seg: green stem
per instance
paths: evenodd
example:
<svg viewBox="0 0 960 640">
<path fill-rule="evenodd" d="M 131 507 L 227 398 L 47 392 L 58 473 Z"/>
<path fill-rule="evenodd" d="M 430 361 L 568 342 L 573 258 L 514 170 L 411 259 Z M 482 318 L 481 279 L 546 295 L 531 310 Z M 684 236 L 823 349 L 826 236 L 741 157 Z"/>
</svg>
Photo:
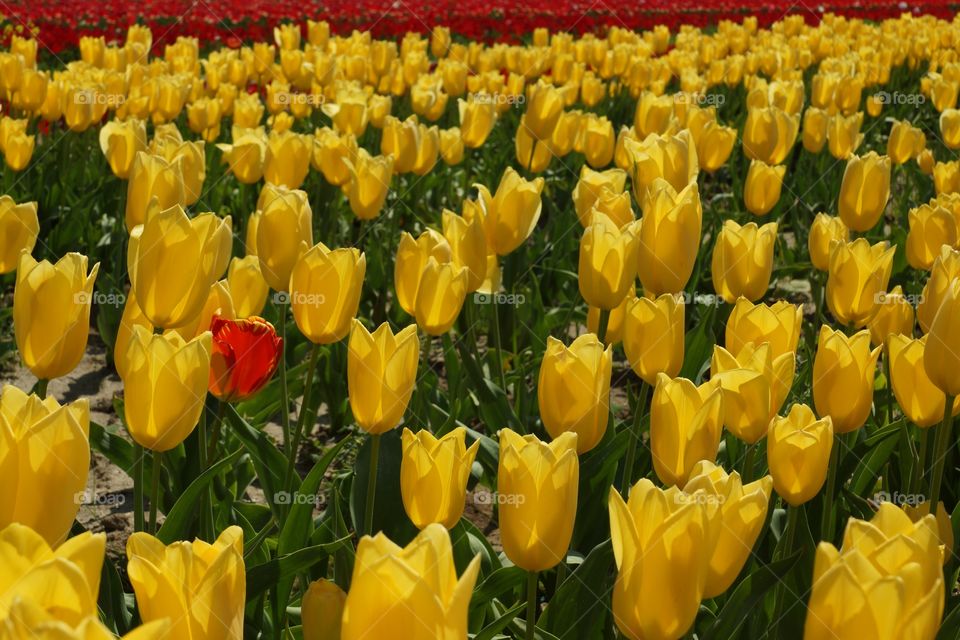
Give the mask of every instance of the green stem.
<svg viewBox="0 0 960 640">
<path fill-rule="evenodd" d="M 954 399 L 951 395 L 946 395 L 943 421 L 937 429 L 934 452 L 934 462 L 930 487 L 928 503 L 930 507 L 931 513 L 936 513 L 936 509 L 939 502 L 945 464 L 947 454 L 951 437 L 952 425 L 952 410 Z"/>
<path fill-rule="evenodd" d="M 800 507 L 787 506 L 787 520 L 783 543 L 780 547 L 780 558 L 786 558 L 792 552 L 798 526 L 798 518 Z M 777 632 L 782 614 L 786 593 L 786 585 L 781 581 L 777 588 L 774 613 L 772 620 L 773 632 L 770 637 L 774 638 L 779 637 Z"/>
<path fill-rule="evenodd" d="M 291 483 L 294 475 L 298 451 L 303 434 L 310 405 L 312 401 L 312 394 L 313 380 L 320 353 L 320 344 L 312 344 L 310 358 L 304 382 L 304 392 L 296 426 L 294 432 L 292 446 L 288 452 L 287 467 L 283 485 L 285 491 L 292 491 Z"/>
<path fill-rule="evenodd" d="M 833 501 L 837 478 L 840 454 L 841 440 L 839 436 L 835 436 L 834 439 L 830 457 L 827 480 L 827 489 L 824 495 L 824 504 L 821 537 L 824 541 L 831 542 L 833 538 L 835 518 L 833 511 Z"/>
<path fill-rule="evenodd" d="M 281 422 L 283 430 L 284 438 L 283 444 L 285 452 L 289 460 L 291 445 L 291 435 L 289 411 L 289 396 L 286 372 L 287 372 L 286 355 L 287 340 L 286 339 L 286 324 L 287 308 L 285 304 L 281 304 L 279 308 L 280 314 L 280 331 L 282 342 L 282 346 L 279 365 L 279 372 L 281 388 Z"/>
<path fill-rule="evenodd" d="M 891 370 L 889 354 L 889 350 L 884 344 L 883 351 L 883 355 L 885 382 L 885 398 L 886 402 L 885 425 L 889 425 L 892 420 L 892 406 L 893 402 L 892 397 L 892 389 Z"/>
<path fill-rule="evenodd" d="M 745 483 L 752 482 L 754 477 L 754 473 L 756 450 L 759 446 L 758 442 L 753 444 L 748 444 L 746 448 L 746 452 L 743 465 L 742 474 L 742 481 Z"/>
<path fill-rule="evenodd" d="M 643 415 L 646 408 L 646 402 L 651 386 L 641 379 L 637 389 L 637 401 L 635 409 L 634 418 L 625 459 L 623 474 L 621 481 L 621 494 L 627 499 L 632 482 L 633 469 L 637 446 L 639 441 Z"/>
<path fill-rule="evenodd" d="M 36 395 L 41 399 L 46 399 L 49 380 L 45 379 L 38 379 L 36 386 Z"/>
<path fill-rule="evenodd" d="M 216 417 L 210 437 L 208 448 L 208 457 L 206 461 L 207 468 L 217 459 L 221 431 L 224 420 L 224 413 L 225 403 L 217 399 L 217 410 Z"/>
<path fill-rule="evenodd" d="M 366 502 L 364 516 L 364 533 L 371 536 L 373 532 L 373 518 L 375 502 L 380 443 L 381 438 L 381 434 L 371 434 L 371 445 L 368 474 Z"/>
<path fill-rule="evenodd" d="M 602 344 L 606 345 L 606 336 L 607 334 L 610 316 L 610 311 L 605 309 L 599 309 L 599 318 L 597 336 Z"/>
<path fill-rule="evenodd" d="M 135 458 L 133 475 L 134 485 L 134 531 L 139 532 L 144 531 L 144 461 L 145 451 L 141 445 L 134 443 L 134 454 Z"/>
<path fill-rule="evenodd" d="M 503 359 L 499 307 L 497 299 L 498 295 L 496 291 L 491 294 L 492 298 L 493 318 L 492 317 L 493 326 L 493 334 L 495 350 L 496 364 L 501 387 L 505 394 L 507 394 L 507 388 L 504 370 Z"/>
<path fill-rule="evenodd" d="M 532 571 L 528 573 L 527 588 L 527 608 L 526 631 L 526 640 L 533 640 L 535 636 L 536 610 L 537 598 L 538 576 L 537 571 Z"/>
<path fill-rule="evenodd" d="M 213 542 L 212 533 L 214 529 L 213 523 L 212 508 L 213 501 L 211 493 L 211 486 L 208 482 L 200 498 L 200 527 L 202 539 Z M 209 455 L 207 445 L 207 422 L 206 415 L 207 411 L 204 403 L 201 413 L 197 431 L 199 443 L 199 455 L 201 468 L 201 472 L 205 471 L 209 465 Z"/>
<path fill-rule="evenodd" d="M 557 568 L 555 588 L 555 593 L 559 590 L 566 578 L 567 574 L 567 570 L 566 557 L 558 564 Z"/>
<path fill-rule="evenodd" d="M 923 482 L 923 473 L 928 455 L 929 443 L 929 436 L 930 428 L 920 428 L 920 440 L 912 476 L 910 488 L 910 493 L 915 493 L 920 490 Z"/>
<path fill-rule="evenodd" d="M 157 530 L 157 524 L 158 508 L 160 497 L 160 479 L 162 464 L 162 452 L 157 451 L 153 451 L 152 456 L 151 488 L 150 501 L 150 514 L 149 525 L 151 534 L 156 536 Z"/>
</svg>

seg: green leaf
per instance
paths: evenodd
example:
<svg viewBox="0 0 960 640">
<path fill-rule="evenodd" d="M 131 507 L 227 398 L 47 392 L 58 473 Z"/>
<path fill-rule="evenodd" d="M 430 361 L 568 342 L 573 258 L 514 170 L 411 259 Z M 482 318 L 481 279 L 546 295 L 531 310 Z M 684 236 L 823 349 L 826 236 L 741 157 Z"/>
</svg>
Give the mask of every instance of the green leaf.
<svg viewBox="0 0 960 640">
<path fill-rule="evenodd" d="M 526 602 L 521 602 L 498 617 L 473 637 L 473 640 L 492 640 L 506 628 L 517 616 L 523 612 L 526 606 Z"/>
<path fill-rule="evenodd" d="M 888 432 L 887 437 L 874 445 L 862 459 L 857 466 L 850 484 L 851 493 L 862 496 L 873 489 L 876 480 L 890 456 L 896 448 L 899 441 L 897 429 Z M 836 442 L 833 446 L 840 446 Z"/>
<path fill-rule="evenodd" d="M 372 532 L 382 531 L 392 540 L 398 544 L 404 545 L 416 535 L 417 530 L 404 511 L 399 479 L 402 454 L 400 429 L 394 429 L 381 435 L 376 478 L 374 512 Z M 365 525 L 363 519 L 365 510 L 370 463 L 371 437 L 365 437 L 356 459 L 350 497 L 350 512 L 355 530 L 362 531 Z"/>
<path fill-rule="evenodd" d="M 109 461 L 129 474 L 132 473 L 135 457 L 134 446 L 121 435 L 91 420 L 90 425 L 89 436 L 90 448 L 105 456 Z"/>
<path fill-rule="evenodd" d="M 247 601 L 251 600 L 275 585 L 282 579 L 295 575 L 311 567 L 339 549 L 351 539 L 348 535 L 331 543 L 314 545 L 273 559 L 265 563 L 254 566 L 247 570 Z"/>
<path fill-rule="evenodd" d="M 184 539 L 188 534 L 190 524 L 198 514 L 195 507 L 203 492 L 207 490 L 210 483 L 222 470 L 231 465 L 240 456 L 240 449 L 235 452 L 221 459 L 206 470 L 193 482 L 187 487 L 167 514 L 164 522 L 157 533 L 157 538 L 165 544 L 170 544 L 175 541 Z"/>
<path fill-rule="evenodd" d="M 607 540 L 594 548 L 572 574 L 568 576 L 551 599 L 544 613 L 538 622 L 538 627 L 555 635 L 561 640 L 603 640 L 609 614 L 608 595 L 612 586 L 614 560 L 611 542 Z"/>
<path fill-rule="evenodd" d="M 527 578 L 527 572 L 516 565 L 499 569 L 491 574 L 476 587 L 471 600 L 470 615 L 471 620 L 481 615 L 483 608 L 495 598 L 499 598 L 506 593 L 522 586 Z"/>
<path fill-rule="evenodd" d="M 287 460 L 265 433 L 257 430 L 244 420 L 233 405 L 226 404 L 225 416 L 233 431 L 251 457 L 260 483 L 269 505 L 275 510 L 277 493 L 283 485 L 282 475 L 287 465 Z"/>
</svg>

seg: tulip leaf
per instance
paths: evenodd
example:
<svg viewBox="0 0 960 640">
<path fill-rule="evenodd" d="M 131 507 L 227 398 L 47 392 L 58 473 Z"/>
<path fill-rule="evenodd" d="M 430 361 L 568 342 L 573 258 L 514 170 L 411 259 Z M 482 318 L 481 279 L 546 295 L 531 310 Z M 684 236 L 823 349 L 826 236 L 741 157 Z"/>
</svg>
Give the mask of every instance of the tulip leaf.
<svg viewBox="0 0 960 640">
<path fill-rule="evenodd" d="M 873 489 L 877 479 L 884 466 L 896 448 L 899 441 L 898 434 L 898 428 L 889 431 L 884 439 L 874 445 L 859 462 L 854 472 L 850 485 L 850 492 L 862 496 Z"/>
<path fill-rule="evenodd" d="M 610 610 L 607 598 L 613 583 L 612 569 L 614 562 L 612 546 L 608 539 L 592 549 L 584 560 L 563 582 L 551 599 L 537 625 L 539 629 L 552 633 L 561 640 L 601 640 L 606 637 L 606 630 Z"/>
<path fill-rule="evenodd" d="M 282 486 L 283 480 L 282 475 L 287 465 L 286 459 L 266 434 L 256 429 L 246 422 L 233 405 L 226 404 L 225 416 L 233 431 L 249 454 L 256 470 L 261 487 L 271 508 L 275 509 L 277 493 Z"/>
<path fill-rule="evenodd" d="M 330 543 L 309 546 L 252 567 L 247 570 L 247 597 L 248 601 L 260 595 L 278 583 L 282 579 L 293 576 L 308 569 L 333 553 L 349 542 L 351 536 L 347 535 Z"/>
<path fill-rule="evenodd" d="M 91 448 L 105 456 L 109 461 L 129 474 L 133 472 L 135 456 L 133 444 L 119 434 L 91 420 L 89 432 L 89 440 Z"/>
<path fill-rule="evenodd" d="M 494 599 L 506 593 L 519 588 L 524 584 L 527 577 L 527 572 L 516 566 L 509 566 L 496 570 L 480 583 L 475 589 L 471 600 L 470 615 L 471 620 L 479 619 L 483 614 L 483 609 Z"/>
<path fill-rule="evenodd" d="M 473 640 L 492 640 L 498 636 L 518 615 L 522 613 L 526 606 L 526 602 L 521 602 L 501 615 L 475 635 L 472 636 Z"/>
<path fill-rule="evenodd" d="M 375 486 L 373 532 L 383 531 L 392 540 L 401 544 L 413 539 L 417 532 L 416 527 L 411 523 L 404 510 L 399 479 L 402 455 L 402 449 L 400 429 L 394 429 L 381 435 Z M 351 484 L 350 503 L 350 513 L 355 530 L 362 531 L 365 525 L 363 521 L 370 464 L 371 437 L 364 437 L 354 465 L 354 476 Z"/>
<path fill-rule="evenodd" d="M 222 458 L 197 477 L 183 492 L 166 515 L 164 522 L 157 533 L 157 538 L 166 544 L 186 538 L 189 532 L 189 526 L 197 515 L 196 508 L 197 503 L 213 479 L 224 469 L 232 465 L 239 456 L 240 450 Z"/>
<path fill-rule="evenodd" d="M 940 626 L 937 638 L 939 640 L 954 640 L 960 636 L 960 598 L 952 597 L 947 600 L 945 611 L 946 613 Z"/>
</svg>

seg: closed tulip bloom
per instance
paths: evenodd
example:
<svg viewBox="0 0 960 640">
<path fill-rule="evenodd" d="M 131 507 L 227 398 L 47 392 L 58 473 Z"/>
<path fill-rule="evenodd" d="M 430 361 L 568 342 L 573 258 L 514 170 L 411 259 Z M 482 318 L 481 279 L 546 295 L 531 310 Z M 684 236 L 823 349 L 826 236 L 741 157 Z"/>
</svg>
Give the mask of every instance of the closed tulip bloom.
<svg viewBox="0 0 960 640">
<path fill-rule="evenodd" d="M 292 189 L 298 189 L 302 184 L 309 170 L 313 151 L 313 140 L 308 136 L 287 131 L 282 132 L 272 131 L 269 136 L 264 161 L 264 176 L 267 182 L 277 185 L 282 185 Z"/>
<path fill-rule="evenodd" d="M 417 116 L 412 116 L 403 121 L 389 115 L 384 124 L 381 142 L 381 154 L 390 155 L 394 158 L 393 170 L 398 174 L 410 172 L 416 163 L 420 132 Z"/>
<path fill-rule="evenodd" d="M 891 385 L 898 404 L 906 417 L 913 423 L 922 428 L 933 427 L 943 420 L 945 405 L 945 393 L 931 381 L 924 367 L 924 359 L 929 336 L 916 339 L 909 335 L 891 334 L 887 343 L 890 365 Z M 960 406 L 956 402 L 953 411 L 954 415 L 960 411 Z"/>
<path fill-rule="evenodd" d="M 736 579 L 748 559 L 765 523 L 773 484 L 771 476 L 767 475 L 753 482 L 744 485 L 738 473 L 734 472 L 728 475 L 723 468 L 708 461 L 700 461 L 693 469 L 690 480 L 684 485 L 683 492 L 688 495 L 695 495 L 700 491 L 707 504 L 709 512 L 713 508 L 716 512 L 710 519 L 719 521 L 718 531 L 714 549 L 708 561 L 708 573 L 702 598 L 713 598 L 727 591 Z"/>
<path fill-rule="evenodd" d="M 955 161 L 949 162 L 936 162 L 933 166 L 932 172 L 934 181 L 935 190 L 937 194 L 948 194 L 960 191 L 960 162 Z"/>
<path fill-rule="evenodd" d="M 941 111 L 939 122 L 939 128 L 945 145 L 950 149 L 956 149 L 960 148 L 960 110 L 952 108 Z"/>
<path fill-rule="evenodd" d="M 872 315 L 880 295 L 887 291 L 895 249 L 884 241 L 871 246 L 865 238 L 859 238 L 852 242 L 836 243 L 831 250 L 826 292 L 827 304 L 834 317 L 842 324 L 863 327 Z"/>
<path fill-rule="evenodd" d="M 613 158 L 615 142 L 616 138 L 612 123 L 605 117 L 595 117 L 588 119 L 582 130 L 583 142 L 583 152 L 588 164 L 595 168 L 602 168 L 610 164 Z"/>
<path fill-rule="evenodd" d="M 739 353 L 734 354 L 718 345 L 714 346 L 710 369 L 711 379 L 724 393 L 725 426 L 745 443 L 754 444 L 766 435 L 770 421 L 779 411 L 793 383 L 795 371 L 795 355 L 789 352 L 773 360 L 769 343 L 756 344 L 748 342 Z"/>
<path fill-rule="evenodd" d="M 341 640 L 341 624 L 342 614 L 346 599 L 346 594 L 335 582 L 322 578 L 310 583 L 302 599 L 301 608 L 302 628 L 304 640 Z"/>
<path fill-rule="evenodd" d="M 128 267 L 131 283 L 142 311 L 153 326 L 165 328 L 179 327 L 190 322 L 198 316 L 213 285 L 227 269 L 232 240 L 230 218 L 221 219 L 213 213 L 206 213 L 190 219 L 179 205 L 163 211 L 152 205 L 145 223 L 136 227 L 130 237 L 128 252 Z"/>
<path fill-rule="evenodd" d="M 212 339 L 209 386 L 210 392 L 219 399 L 226 402 L 237 402 L 252 397 L 267 384 L 278 366 L 283 347 L 283 340 L 278 337 L 273 326 L 262 318 L 254 316 L 247 319 L 234 320 L 215 315 L 210 324 Z"/>
<path fill-rule="evenodd" d="M 548 433 L 555 439 L 567 432 L 577 433 L 577 452 L 581 454 L 593 449 L 601 440 L 606 430 L 608 420 L 610 384 L 612 369 L 612 347 L 604 347 L 594 334 L 583 334 L 568 347 L 554 337 L 548 337 L 547 347 L 540 368 L 538 388 L 538 395 L 541 418 Z"/>
<path fill-rule="evenodd" d="M 802 306 L 781 301 L 771 304 L 759 303 L 755 304 L 745 298 L 739 298 L 736 302 L 727 322 L 725 332 L 725 348 L 732 353 L 739 353 L 747 343 L 761 344 L 769 341 L 771 350 L 771 357 L 775 360 L 787 353 L 795 353 L 801 332 L 803 315 Z"/>
<path fill-rule="evenodd" d="M 932 202 L 910 209 L 908 213 L 909 230 L 906 240 L 906 252 L 908 264 L 915 269 L 930 270 L 943 245 L 956 246 L 960 235 L 957 223 L 957 219 L 951 211 L 945 207 Z"/>
<path fill-rule="evenodd" d="M 422 277 L 429 258 L 433 257 L 440 264 L 451 262 L 453 258 L 452 249 L 445 237 L 432 229 L 428 229 L 415 239 L 408 232 L 402 232 L 394 264 L 394 280 L 397 300 L 402 308 L 411 316 L 416 315 L 416 303 Z"/>
<path fill-rule="evenodd" d="M 890 159 L 886 156 L 880 156 L 872 151 L 863 156 L 853 156 L 848 160 L 841 187 L 838 203 L 838 214 L 850 230 L 861 232 L 867 231 L 876 225 L 886 206 L 890 190 Z"/>
<path fill-rule="evenodd" d="M 526 128 L 533 137 L 540 141 L 549 140 L 562 114 L 564 105 L 561 93 L 554 86 L 544 83 L 539 83 L 531 89 L 526 111 L 524 115 Z"/>
<path fill-rule="evenodd" d="M 135 326 L 126 355 L 124 383 L 124 405 L 126 425 L 133 439 L 142 446 L 153 451 L 164 452 L 176 447 L 191 433 L 199 421 L 210 376 L 212 334 L 206 332 L 187 342 L 175 331 L 153 335 L 143 326 Z"/>
<path fill-rule="evenodd" d="M 438 127 L 436 125 L 428 127 L 420 123 L 416 159 L 410 171 L 419 176 L 423 176 L 430 172 L 436 164 L 440 149 L 440 140 Z"/>
<path fill-rule="evenodd" d="M 664 490 L 658 488 L 649 480 L 644 478 L 631 488 L 628 502 L 624 502 L 617 491 L 611 489 L 608 501 L 613 552 L 618 571 L 613 590 L 613 618 L 620 632 L 630 640 L 673 639 L 682 637 L 693 624 L 707 586 L 712 556 L 717 545 L 719 519 L 710 518 L 712 508 L 706 495 L 689 496 L 674 487 Z"/>
<path fill-rule="evenodd" d="M 946 394 L 953 397 L 960 396 L 960 378 L 957 373 L 960 362 L 960 279 L 952 279 L 947 287 L 928 332 L 927 348 L 924 353 L 924 368 L 931 381 Z"/>
<path fill-rule="evenodd" d="M 939 255 L 935 260 L 923 289 L 916 311 L 917 319 L 923 332 L 928 332 L 933 324 L 933 320 L 946 294 L 950 284 L 953 279 L 960 277 L 960 250 L 955 250 L 948 246 L 941 246 Z"/>
<path fill-rule="evenodd" d="M 302 191 L 270 186 L 265 188 L 261 196 L 260 210 L 257 222 L 256 245 L 262 275 L 271 288 L 277 291 L 289 291 L 290 277 L 295 265 L 304 251 L 313 244 L 312 211 L 306 193 Z"/>
<path fill-rule="evenodd" d="M 542 207 L 541 194 L 544 184 L 543 177 L 528 181 L 521 177 L 512 167 L 508 167 L 502 177 L 493 197 L 485 187 L 480 188 L 480 201 L 485 211 L 485 224 L 488 246 L 492 251 L 501 256 L 509 254 L 523 244 L 533 231 L 539 219 Z"/>
<path fill-rule="evenodd" d="M 653 465 L 658 478 L 666 485 L 684 485 L 696 463 L 701 460 L 715 461 L 723 426 L 723 401 L 722 390 L 708 382 L 697 388 L 689 379 L 681 378 L 672 379 L 662 372 L 657 378 L 650 409 L 650 444 L 653 455 Z"/>
<path fill-rule="evenodd" d="M 926 138 L 923 132 L 905 120 L 894 120 L 887 143 L 887 154 L 893 164 L 899 165 L 917 157 L 926 145 Z M 958 136 L 955 148 L 960 145 L 960 136 Z M 943 118 L 941 114 L 941 123 Z"/>
<path fill-rule="evenodd" d="M 461 134 L 458 128 L 454 127 L 449 129 L 443 129 L 439 131 L 440 154 L 445 164 L 449 166 L 453 166 L 458 164 L 463 160 L 464 154 L 464 146 Z"/>
<path fill-rule="evenodd" d="M 161 136 L 156 133 L 149 150 L 166 159 L 168 163 L 175 163 L 179 159 L 182 168 L 183 184 L 185 200 L 184 206 L 189 206 L 199 202 L 206 174 L 206 164 L 205 146 L 203 141 L 185 141 L 169 136 Z"/>
<path fill-rule="evenodd" d="M 611 310 L 620 304 L 636 277 L 638 244 L 636 231 L 639 225 L 634 222 L 621 229 L 609 218 L 601 213 L 594 213 L 591 223 L 585 230 L 580 242 L 578 276 L 579 290 L 588 304 L 607 310 Z"/>
<path fill-rule="evenodd" d="M 623 331 L 623 343 L 625 354 L 634 372 L 648 384 L 655 385 L 659 374 L 663 373 L 671 378 L 677 376 L 683 364 L 685 339 L 685 305 L 682 298 L 674 294 L 661 294 L 658 298 L 638 297 L 628 299 Z"/>
<path fill-rule="evenodd" d="M 832 418 L 828 415 L 819 420 L 808 406 L 803 404 L 793 404 L 785 417 L 775 417 L 770 424 L 767 442 L 767 459 L 775 490 L 790 506 L 799 507 L 816 496 L 826 480 L 834 437 Z"/>
<path fill-rule="evenodd" d="M 839 217 L 833 217 L 821 212 L 816 215 L 810 229 L 808 240 L 808 250 L 813 266 L 820 271 L 829 271 L 830 249 L 834 241 L 845 243 L 849 240 L 849 230 Z"/>
<path fill-rule="evenodd" d="M 168 636 L 190 640 L 233 640 L 242 637 L 246 587 L 243 548 L 243 530 L 237 526 L 230 526 L 211 544 L 199 539 L 192 542 L 178 541 L 166 546 L 157 538 L 142 532 L 133 533 L 126 543 L 127 571 L 134 589 L 141 618 L 145 623 L 168 618 L 172 626 Z"/>
<path fill-rule="evenodd" d="M 109 164 L 114 175 L 119 178 L 125 179 L 129 176 L 138 152 L 146 151 L 147 141 L 145 124 L 142 120 L 130 119 L 125 121 L 111 120 L 102 127 L 99 134 L 100 147 Z"/>
<path fill-rule="evenodd" d="M 724 223 L 715 245 L 711 265 L 712 276 L 715 290 L 727 303 L 734 303 L 740 296 L 754 301 L 762 298 L 769 286 L 773 265 L 773 255 L 777 231 L 777 223 L 768 223 L 760 227 L 752 222 L 742 226 L 729 218 Z"/>
<path fill-rule="evenodd" d="M 679 293 L 684 290 L 692 274 L 701 240 L 702 210 L 698 188 L 695 181 L 678 192 L 665 181 L 659 180 L 652 184 L 643 203 L 643 216 L 640 227 L 638 253 L 638 275 L 647 296 L 656 296 L 665 293 Z"/>
<path fill-rule="evenodd" d="M 342 186 L 348 183 L 351 177 L 350 164 L 353 163 L 358 153 L 356 138 L 351 134 L 339 134 L 332 129 L 326 127 L 316 130 L 314 137 L 314 147 L 312 161 L 313 167 L 322 172 L 326 181 L 335 186 Z"/>
<path fill-rule="evenodd" d="M 859 112 L 853 115 L 846 117 L 840 114 L 834 114 L 828 123 L 827 134 L 828 147 L 832 156 L 837 159 L 846 159 L 853 155 L 864 139 L 864 135 L 860 131 L 863 119 L 863 113 Z"/>
<path fill-rule="evenodd" d="M 432 523 L 439 523 L 449 530 L 455 526 L 463 513 L 468 479 L 479 445 L 478 439 L 468 449 L 465 444 L 466 429 L 460 426 L 439 439 L 426 429 L 415 433 L 404 427 L 402 435 L 402 456 L 400 476 L 402 498 L 406 514 L 420 530 Z"/>
<path fill-rule="evenodd" d="M 210 329 L 211 324 L 215 316 L 220 316 L 234 321 L 236 317 L 228 282 L 224 279 L 214 283 L 210 289 L 200 312 L 186 323 L 172 329 L 181 335 L 185 340 L 189 340 Z"/>
<path fill-rule="evenodd" d="M 938 539 L 943 548 L 943 564 L 950 562 L 955 556 L 955 543 L 950 516 L 946 510 L 943 501 L 939 501 L 934 514 L 936 519 Z M 931 511 L 929 504 L 924 500 L 915 504 L 905 504 L 901 507 L 913 523 L 921 523 Z M 927 519 L 924 524 L 930 523 Z"/>
<path fill-rule="evenodd" d="M 493 98 L 488 95 L 482 94 L 466 101 L 462 99 L 458 100 L 458 105 L 461 135 L 465 146 L 472 149 L 481 147 L 489 135 L 496 121 L 497 115 Z"/>
<path fill-rule="evenodd" d="M 690 184 L 696 181 L 699 165 L 695 145 L 687 129 L 674 135 L 666 135 L 660 136 L 652 134 L 641 142 L 626 139 L 624 144 L 631 161 L 632 170 L 631 175 L 635 197 L 642 203 L 648 191 L 658 177 L 666 180 L 676 192 L 681 192 Z"/>
<path fill-rule="evenodd" d="M 264 167 L 267 151 L 267 139 L 261 128 L 260 129 L 235 130 L 233 144 L 218 144 L 217 148 L 222 152 L 223 158 L 238 181 L 243 184 L 255 184 L 263 177 Z"/>
<path fill-rule="evenodd" d="M 467 294 L 467 269 L 452 262 L 439 262 L 432 256 L 428 258 L 421 274 L 416 299 L 414 314 L 417 324 L 423 331 L 432 336 L 439 336 L 449 331 L 459 314 Z"/>
<path fill-rule="evenodd" d="M 737 140 L 737 130 L 731 127 L 724 127 L 713 121 L 708 121 L 696 140 L 696 146 L 700 167 L 708 173 L 714 173 L 726 164 Z"/>
<path fill-rule="evenodd" d="M 508 558 L 516 565 L 527 571 L 541 571 L 554 567 L 566 557 L 572 535 L 577 505 L 579 477 L 579 462 L 577 456 L 577 435 L 572 432 L 562 433 L 549 444 L 539 440 L 533 435 L 521 436 L 509 429 L 500 429 L 500 448 L 497 490 L 500 496 L 507 497 L 498 506 L 503 548 Z"/>
<path fill-rule="evenodd" d="M 780 198 L 783 179 L 786 169 L 785 165 L 773 166 L 767 165 L 760 161 L 752 160 L 747 174 L 743 197 L 748 211 L 758 216 L 762 216 L 768 213 L 776 205 Z"/>
<path fill-rule="evenodd" d="M 13 321 L 16 344 L 24 365 L 39 379 L 48 380 L 66 375 L 72 371 L 82 359 L 87 344 L 93 288 L 99 269 L 99 262 L 87 274 L 87 258 L 77 253 L 68 253 L 54 265 L 45 260 L 38 263 L 28 252 L 20 255 L 13 301 Z"/>
<path fill-rule="evenodd" d="M 227 280 L 237 318 L 243 318 L 260 315 L 265 305 L 269 291 L 269 287 L 260 270 L 259 258 L 255 255 L 248 255 L 242 258 L 236 257 L 232 258 L 228 269 Z"/>
<path fill-rule="evenodd" d="M 370 220 L 376 218 L 382 209 L 388 193 L 394 170 L 394 160 L 392 156 L 371 156 L 363 149 L 359 149 L 355 160 L 351 165 L 351 178 L 342 188 L 344 193 L 347 197 L 352 212 L 361 220 Z"/>
<path fill-rule="evenodd" d="M 377 640 L 395 637 L 400 629 L 406 640 L 426 640 L 462 638 L 467 636 L 467 620 L 470 601 L 480 568 L 480 556 L 476 555 L 458 579 L 449 534 L 439 523 L 426 526 L 406 547 L 401 548 L 382 534 L 362 537 L 357 547 L 350 588 L 344 604 L 340 640 Z"/>
<path fill-rule="evenodd" d="M 126 223 L 128 232 L 144 222 L 151 200 L 156 198 L 158 207 L 162 210 L 178 205 L 186 207 L 186 196 L 184 182 L 182 161 L 168 162 L 165 158 L 144 152 L 138 152 L 135 157 L 129 176 L 126 204 Z"/>
<path fill-rule="evenodd" d="M 28 202 L 17 204 L 10 196 L 4 195 L 0 197 L 0 255 L 0 274 L 9 273 L 16 270 L 20 257 L 21 252 L 32 253 L 39 234 L 39 222 L 36 202 Z"/>
<path fill-rule="evenodd" d="M 475 201 L 467 200 L 464 204 L 464 216 L 460 216 L 444 208 L 442 214 L 443 235 L 450 247 L 450 258 L 457 265 L 467 270 L 467 292 L 474 292 L 482 285 L 487 269 L 487 247 L 483 214 L 479 206 Z"/>
<path fill-rule="evenodd" d="M 363 430 L 374 435 L 380 435 L 394 428 L 400 423 L 415 386 L 419 359 L 419 344 L 416 325 L 409 325 L 394 335 L 387 323 L 382 324 L 371 335 L 359 320 L 353 320 L 348 347 L 348 365 L 347 369 L 349 400 L 354 419 Z"/>
<path fill-rule="evenodd" d="M 804 113 L 803 119 L 802 142 L 804 147 L 808 152 L 815 153 L 820 153 L 827 140 L 828 125 L 830 118 L 826 110 L 810 106 Z"/>
<path fill-rule="evenodd" d="M 662 135 L 667 129 L 671 118 L 674 114 L 674 96 L 665 94 L 658 96 L 651 92 L 643 91 L 637 102 L 634 117 L 634 129 L 640 139 L 652 134 Z"/>
<path fill-rule="evenodd" d="M 604 193 L 620 194 L 624 192 L 626 180 L 626 172 L 619 169 L 610 169 L 603 171 L 595 171 L 586 165 L 582 165 L 579 178 L 573 190 L 572 195 L 575 210 L 581 224 L 585 227 L 590 223 L 590 213 L 594 206 Z"/>
<path fill-rule="evenodd" d="M 324 244 L 319 243 L 301 255 L 294 266 L 290 279 L 290 298 L 295 322 L 303 335 L 316 344 L 328 344 L 340 341 L 348 334 L 359 305 L 366 265 L 365 254 L 354 248 L 328 249 Z"/>
<path fill-rule="evenodd" d="M 935 159 L 932 151 L 928 147 L 918 154 L 916 159 L 917 165 L 923 174 L 930 176 L 933 175 L 933 171 L 935 164 Z"/>
<path fill-rule="evenodd" d="M 26 134 L 19 132 L 15 132 L 9 137 L 4 146 L 4 157 L 6 164 L 12 171 L 17 172 L 21 171 L 26 168 L 32 157 L 35 145 L 35 136 Z"/>
<path fill-rule="evenodd" d="M 799 117 L 787 113 L 775 107 L 753 108 L 749 110 L 743 131 L 743 149 L 746 156 L 752 160 L 758 160 L 772 166 L 782 164 L 795 143 L 800 124 Z"/>
<path fill-rule="evenodd" d="M 882 348 L 870 349 L 870 335 L 865 329 L 850 337 L 825 325 L 820 330 L 813 368 L 813 399 L 818 415 L 831 417 L 835 433 L 842 434 L 859 429 L 870 415 L 877 361 Z"/>
<path fill-rule="evenodd" d="M 878 303 L 867 323 L 867 327 L 870 333 L 872 345 L 883 345 L 888 337 L 899 334 L 912 336 L 915 320 L 915 315 L 913 307 L 905 298 L 901 286 L 897 285 L 892 291 L 878 295 Z"/>
</svg>

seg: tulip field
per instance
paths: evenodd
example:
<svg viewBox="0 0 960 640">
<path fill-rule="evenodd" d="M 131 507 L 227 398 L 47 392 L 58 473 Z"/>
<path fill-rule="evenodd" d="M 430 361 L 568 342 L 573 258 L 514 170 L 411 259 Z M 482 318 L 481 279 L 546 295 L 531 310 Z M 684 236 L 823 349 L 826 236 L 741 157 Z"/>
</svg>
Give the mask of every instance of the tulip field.
<svg viewBox="0 0 960 640">
<path fill-rule="evenodd" d="M 741 2 L 559 3 L 231 2 L 40 0 L 0 7 L 0 640 L 506 640 L 944 640 L 960 638 L 960 359 L 960 21 L 948 3 L 830 2 L 816 8 Z"/>
</svg>

